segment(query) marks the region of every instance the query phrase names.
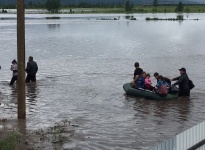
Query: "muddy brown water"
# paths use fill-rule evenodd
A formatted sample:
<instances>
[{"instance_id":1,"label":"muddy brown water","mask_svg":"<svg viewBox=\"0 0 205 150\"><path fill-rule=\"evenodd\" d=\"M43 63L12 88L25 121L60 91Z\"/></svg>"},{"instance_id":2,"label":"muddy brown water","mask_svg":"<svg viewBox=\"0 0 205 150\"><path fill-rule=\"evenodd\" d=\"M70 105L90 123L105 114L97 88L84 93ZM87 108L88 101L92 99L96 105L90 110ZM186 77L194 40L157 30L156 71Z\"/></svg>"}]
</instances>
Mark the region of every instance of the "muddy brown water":
<instances>
[{"instance_id":1,"label":"muddy brown water","mask_svg":"<svg viewBox=\"0 0 205 150\"><path fill-rule=\"evenodd\" d=\"M124 15L53 15L61 18L45 20L46 17L52 17L52 15L27 15L26 26L26 57L32 55L39 65L39 71L37 75L37 84L28 84L26 87L26 95L27 117L26 128L32 130L53 126L57 122L67 118L80 126L75 129L80 138L76 138L63 145L64 148L84 149L144 149L149 149L162 142L204 120L205 101L204 86L205 80L204 76L205 56L204 42L205 28L205 14L184 14L184 18L189 19L200 19L197 21L192 20L178 21L145 21L146 17L175 18L177 14L137 14L133 16L138 20L132 21ZM144 70L152 75L156 71L165 76L170 77L174 77L179 74L178 69L186 66L189 77L192 79L196 86L191 92L191 97L165 101L146 100L142 98L135 98L126 96L122 88L123 84L131 81L133 76L134 67L133 66L136 61L140 62L141 66ZM1 14L0 18L8 18L5 20L0 20L0 64L2 68L0 71L0 117L15 118L17 111L16 86L8 86L11 76L10 63L16 56L16 26L15 15L5 15ZM111 19L116 18L120 20L98 20L101 18L106 18ZM152 77L153 84L155 84L154 78Z\"/></svg>"}]
</instances>

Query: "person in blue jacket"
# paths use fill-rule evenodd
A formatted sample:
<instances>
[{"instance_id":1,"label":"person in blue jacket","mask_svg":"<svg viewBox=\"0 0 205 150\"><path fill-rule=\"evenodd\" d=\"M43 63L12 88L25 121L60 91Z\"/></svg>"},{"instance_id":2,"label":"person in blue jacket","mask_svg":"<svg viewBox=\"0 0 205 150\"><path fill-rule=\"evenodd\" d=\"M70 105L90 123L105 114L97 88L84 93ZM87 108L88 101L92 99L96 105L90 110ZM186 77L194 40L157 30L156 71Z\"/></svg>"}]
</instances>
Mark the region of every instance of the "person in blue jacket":
<instances>
[{"instance_id":1,"label":"person in blue jacket","mask_svg":"<svg viewBox=\"0 0 205 150\"><path fill-rule=\"evenodd\" d=\"M162 95L166 96L168 94L169 88L169 84L165 81L163 76L161 74L158 79L157 84L155 90L156 93Z\"/></svg>"},{"instance_id":2,"label":"person in blue jacket","mask_svg":"<svg viewBox=\"0 0 205 150\"><path fill-rule=\"evenodd\" d=\"M137 88L140 89L138 88L145 89L145 82L146 72L142 72L142 73L138 78L136 82L136 88Z\"/></svg>"}]
</instances>

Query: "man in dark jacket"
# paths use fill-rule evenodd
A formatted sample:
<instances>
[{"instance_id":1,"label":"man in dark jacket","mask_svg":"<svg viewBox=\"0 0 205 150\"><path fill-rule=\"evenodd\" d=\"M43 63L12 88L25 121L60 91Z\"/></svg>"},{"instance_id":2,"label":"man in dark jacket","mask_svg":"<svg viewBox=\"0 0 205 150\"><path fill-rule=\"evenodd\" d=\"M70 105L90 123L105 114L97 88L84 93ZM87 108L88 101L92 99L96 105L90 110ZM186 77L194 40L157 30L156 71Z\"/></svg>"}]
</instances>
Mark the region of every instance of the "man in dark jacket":
<instances>
[{"instance_id":1,"label":"man in dark jacket","mask_svg":"<svg viewBox=\"0 0 205 150\"><path fill-rule=\"evenodd\" d=\"M30 56L27 63L26 72L27 72L26 83L27 83L31 82L29 81L36 82L36 74L38 70L38 67L36 62L32 60L34 59L32 58L34 57Z\"/></svg>"},{"instance_id":2,"label":"man in dark jacket","mask_svg":"<svg viewBox=\"0 0 205 150\"><path fill-rule=\"evenodd\" d=\"M173 84L174 86L179 85L179 91L178 96L190 96L189 80L188 76L186 72L186 69L184 68L180 68L182 69L179 69L181 76L171 79L173 81L178 81Z\"/></svg>"}]
</instances>

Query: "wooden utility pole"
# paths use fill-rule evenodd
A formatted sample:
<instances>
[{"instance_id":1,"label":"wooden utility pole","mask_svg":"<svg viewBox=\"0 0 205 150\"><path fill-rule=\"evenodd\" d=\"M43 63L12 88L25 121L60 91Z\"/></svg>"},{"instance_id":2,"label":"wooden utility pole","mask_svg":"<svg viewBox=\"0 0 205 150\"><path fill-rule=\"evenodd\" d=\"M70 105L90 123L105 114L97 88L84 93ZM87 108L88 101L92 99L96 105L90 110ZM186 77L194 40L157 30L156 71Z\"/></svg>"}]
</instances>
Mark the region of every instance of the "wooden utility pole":
<instances>
[{"instance_id":1,"label":"wooden utility pole","mask_svg":"<svg viewBox=\"0 0 205 150\"><path fill-rule=\"evenodd\" d=\"M18 66L18 78L17 82L18 94L18 118L21 119L25 119L26 117L26 113L25 96L25 13L24 4L24 0L17 0L17 48Z\"/></svg>"}]
</instances>

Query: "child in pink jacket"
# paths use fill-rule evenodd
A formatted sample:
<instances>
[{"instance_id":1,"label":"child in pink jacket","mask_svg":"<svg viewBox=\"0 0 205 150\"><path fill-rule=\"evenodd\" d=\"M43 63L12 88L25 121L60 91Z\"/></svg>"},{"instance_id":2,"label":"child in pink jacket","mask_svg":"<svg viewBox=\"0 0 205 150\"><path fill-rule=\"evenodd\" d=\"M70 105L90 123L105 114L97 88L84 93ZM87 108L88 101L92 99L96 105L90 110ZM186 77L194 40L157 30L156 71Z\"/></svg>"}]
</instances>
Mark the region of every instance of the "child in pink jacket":
<instances>
[{"instance_id":1,"label":"child in pink jacket","mask_svg":"<svg viewBox=\"0 0 205 150\"><path fill-rule=\"evenodd\" d=\"M152 83L150 78L150 74L148 73L146 74L145 83L145 88L148 90L152 90L153 88L152 87Z\"/></svg>"}]
</instances>

